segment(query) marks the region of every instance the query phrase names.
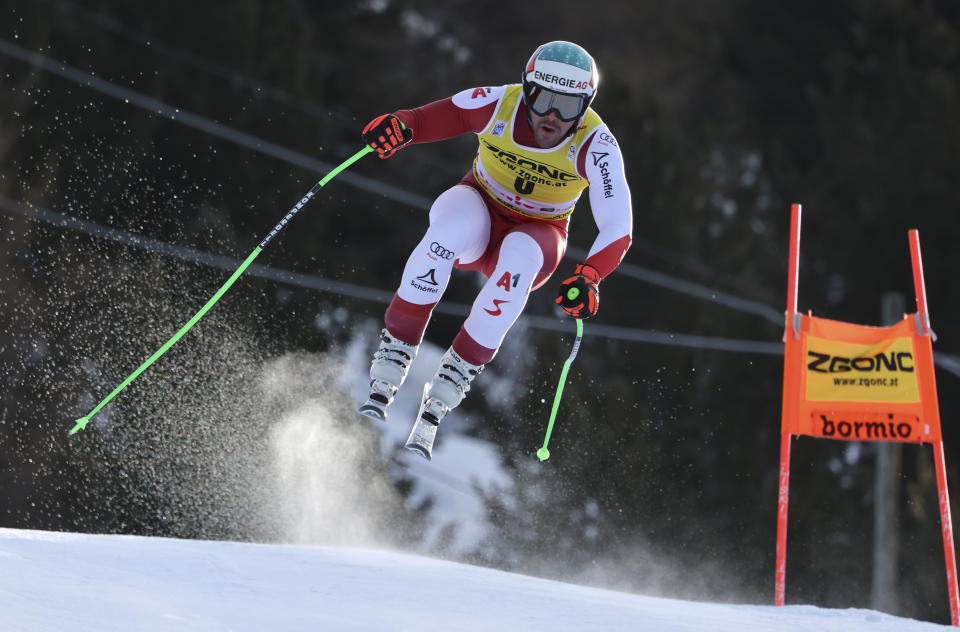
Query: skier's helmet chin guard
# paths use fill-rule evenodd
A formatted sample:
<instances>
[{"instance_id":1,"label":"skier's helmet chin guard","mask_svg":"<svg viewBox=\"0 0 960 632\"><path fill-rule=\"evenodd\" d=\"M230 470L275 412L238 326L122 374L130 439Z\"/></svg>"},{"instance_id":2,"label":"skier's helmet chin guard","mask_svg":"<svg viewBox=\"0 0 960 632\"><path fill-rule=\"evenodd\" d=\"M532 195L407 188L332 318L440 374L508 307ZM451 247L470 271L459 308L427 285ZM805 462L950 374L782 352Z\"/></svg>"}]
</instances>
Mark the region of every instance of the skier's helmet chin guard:
<instances>
[{"instance_id":1,"label":"skier's helmet chin guard","mask_svg":"<svg viewBox=\"0 0 960 632\"><path fill-rule=\"evenodd\" d=\"M596 94L599 77L595 61L582 47L567 41L553 41L538 47L529 60L522 75L523 97L528 110L540 116L545 116L552 110L565 122L575 121L583 116Z\"/></svg>"}]
</instances>

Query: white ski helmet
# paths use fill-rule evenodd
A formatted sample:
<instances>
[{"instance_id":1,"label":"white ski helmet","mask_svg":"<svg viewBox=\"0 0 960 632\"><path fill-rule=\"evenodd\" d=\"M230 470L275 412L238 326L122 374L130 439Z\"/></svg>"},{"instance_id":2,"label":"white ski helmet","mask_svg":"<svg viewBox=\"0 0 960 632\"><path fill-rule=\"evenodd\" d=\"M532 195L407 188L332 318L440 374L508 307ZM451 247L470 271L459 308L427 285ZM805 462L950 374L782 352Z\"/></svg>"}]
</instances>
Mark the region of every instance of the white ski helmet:
<instances>
[{"instance_id":1,"label":"white ski helmet","mask_svg":"<svg viewBox=\"0 0 960 632\"><path fill-rule=\"evenodd\" d=\"M554 41L539 46L530 58L522 74L523 97L528 110L542 116L554 109L562 121L575 121L583 116L596 94L599 77L595 60L581 46L565 41Z\"/></svg>"}]
</instances>

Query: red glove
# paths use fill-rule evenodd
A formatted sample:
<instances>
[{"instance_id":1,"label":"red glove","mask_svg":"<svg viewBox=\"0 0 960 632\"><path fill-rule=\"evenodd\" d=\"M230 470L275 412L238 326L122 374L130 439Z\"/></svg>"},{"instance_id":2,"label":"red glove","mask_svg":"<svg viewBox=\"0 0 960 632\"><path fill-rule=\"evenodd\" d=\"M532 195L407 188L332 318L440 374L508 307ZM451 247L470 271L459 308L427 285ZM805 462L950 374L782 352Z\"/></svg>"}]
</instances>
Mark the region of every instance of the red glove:
<instances>
[{"instance_id":1,"label":"red glove","mask_svg":"<svg viewBox=\"0 0 960 632\"><path fill-rule=\"evenodd\" d=\"M399 149L414 140L412 129L408 128L394 114L385 114L376 118L365 126L362 132L363 141L377 152L381 159L389 158Z\"/></svg>"},{"instance_id":2,"label":"red glove","mask_svg":"<svg viewBox=\"0 0 960 632\"><path fill-rule=\"evenodd\" d=\"M586 319L595 315L599 305L598 285L600 281L599 273L595 268L587 264L576 265L574 276L570 277L562 282L555 302L571 317L579 319Z\"/></svg>"}]
</instances>

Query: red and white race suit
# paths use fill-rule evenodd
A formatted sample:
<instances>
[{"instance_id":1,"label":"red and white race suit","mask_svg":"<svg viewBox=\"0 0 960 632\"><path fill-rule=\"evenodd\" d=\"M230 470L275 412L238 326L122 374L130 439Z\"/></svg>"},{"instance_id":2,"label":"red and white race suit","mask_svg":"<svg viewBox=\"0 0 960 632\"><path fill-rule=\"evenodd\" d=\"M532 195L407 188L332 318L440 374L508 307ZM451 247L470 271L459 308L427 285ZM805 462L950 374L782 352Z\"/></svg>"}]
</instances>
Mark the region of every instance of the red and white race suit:
<instances>
[{"instance_id":1,"label":"red and white race suit","mask_svg":"<svg viewBox=\"0 0 960 632\"><path fill-rule=\"evenodd\" d=\"M477 134L480 145L472 168L456 186L442 193L431 206L429 229L407 260L399 288L385 315L386 325L391 334L408 343L419 344L431 314L447 286L453 267L480 271L488 278L453 344L453 349L471 364L485 364L493 358L508 330L520 315L530 292L542 286L556 269L566 249L568 223L583 189L589 189L590 205L598 231L586 261L604 278L619 265L631 243L632 206L620 151L613 134L591 108L570 133L553 148L539 148L534 138L518 83L494 88L474 88L418 108L394 113L413 133L413 143L435 142L470 132Z\"/></svg>"}]
</instances>

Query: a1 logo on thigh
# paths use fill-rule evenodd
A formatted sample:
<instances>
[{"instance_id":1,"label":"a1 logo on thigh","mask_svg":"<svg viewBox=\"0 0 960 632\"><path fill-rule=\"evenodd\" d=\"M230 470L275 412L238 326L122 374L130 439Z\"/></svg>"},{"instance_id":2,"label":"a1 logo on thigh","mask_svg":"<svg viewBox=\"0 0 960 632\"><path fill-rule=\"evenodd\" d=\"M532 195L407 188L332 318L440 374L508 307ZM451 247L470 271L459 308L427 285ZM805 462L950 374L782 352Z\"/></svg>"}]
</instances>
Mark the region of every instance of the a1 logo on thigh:
<instances>
[{"instance_id":1,"label":"a1 logo on thigh","mask_svg":"<svg viewBox=\"0 0 960 632\"><path fill-rule=\"evenodd\" d=\"M511 286L514 288L518 287L520 276L520 274L512 275L509 271L505 271L498 281L496 285L505 289L505 291L510 292Z\"/></svg>"}]
</instances>

